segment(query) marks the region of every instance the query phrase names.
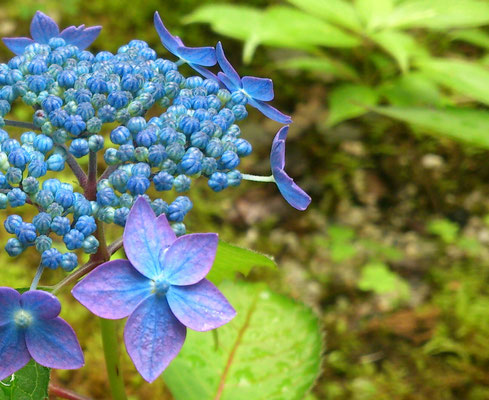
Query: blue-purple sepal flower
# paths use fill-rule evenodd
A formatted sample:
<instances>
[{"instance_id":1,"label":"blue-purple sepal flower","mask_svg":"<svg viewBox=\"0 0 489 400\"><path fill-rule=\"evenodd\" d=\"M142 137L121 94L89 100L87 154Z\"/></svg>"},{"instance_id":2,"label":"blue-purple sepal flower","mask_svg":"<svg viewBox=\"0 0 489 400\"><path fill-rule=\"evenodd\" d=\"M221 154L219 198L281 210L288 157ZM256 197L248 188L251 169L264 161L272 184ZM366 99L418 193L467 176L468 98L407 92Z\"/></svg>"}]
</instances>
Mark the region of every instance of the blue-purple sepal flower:
<instances>
[{"instance_id":1,"label":"blue-purple sepal flower","mask_svg":"<svg viewBox=\"0 0 489 400\"><path fill-rule=\"evenodd\" d=\"M217 61L222 71L218 73L217 77L229 91L234 92L239 91L245 95L249 104L256 108L266 116L271 119L284 124L288 124L292 122L291 117L284 114L265 102L273 100L274 94L273 84L272 79L247 76L241 78L237 72L226 58L221 44L219 41L216 47L216 53Z\"/></svg>"},{"instance_id":2,"label":"blue-purple sepal flower","mask_svg":"<svg viewBox=\"0 0 489 400\"><path fill-rule=\"evenodd\" d=\"M288 203L297 209L303 211L308 207L311 201L311 197L294 182L285 171L285 142L288 132L289 127L285 126L279 130L274 139L272 144L271 155L270 155L272 174L277 185L282 195Z\"/></svg>"},{"instance_id":3,"label":"blue-purple sepal flower","mask_svg":"<svg viewBox=\"0 0 489 400\"><path fill-rule=\"evenodd\" d=\"M178 36L174 36L167 30L160 17L158 12L155 12L154 17L154 24L158 34L164 46L169 52L178 57L184 62L188 63L192 68L206 77L212 74L203 67L209 67L214 66L217 62L215 49L212 47L187 47Z\"/></svg>"},{"instance_id":4,"label":"blue-purple sepal flower","mask_svg":"<svg viewBox=\"0 0 489 400\"><path fill-rule=\"evenodd\" d=\"M39 364L50 368L63 369L78 369L84 365L84 358L79 343L73 330L65 321L58 316L61 309L60 303L56 297L48 292L35 290L25 292L21 295L15 289L0 286L0 380L4 379L23 367L33 358Z\"/></svg>"},{"instance_id":5,"label":"blue-purple sepal flower","mask_svg":"<svg viewBox=\"0 0 489 400\"><path fill-rule=\"evenodd\" d=\"M51 38L63 38L66 44L70 44L76 46L81 50L87 48L98 36L102 28L101 26L96 26L85 28L85 24L77 27L70 26L60 32L59 28L55 21L44 13L37 11L31 22L30 31L32 39L24 37L6 38L2 39L6 46L17 55L22 55L27 46L34 43L48 44Z\"/></svg>"},{"instance_id":6,"label":"blue-purple sepal flower","mask_svg":"<svg viewBox=\"0 0 489 400\"><path fill-rule=\"evenodd\" d=\"M217 328L233 319L237 313L217 288L205 278L214 261L218 242L217 235L212 233L183 235L177 239L164 214L156 217L149 203L142 197L138 197L128 216L123 237L125 250L128 260L114 260L103 264L86 276L72 291L73 296L93 313L103 318L114 319L129 317L124 332L124 339L128 353L142 377L149 382L154 381L178 354L185 340L187 327L197 331L205 331Z\"/></svg>"}]
</instances>

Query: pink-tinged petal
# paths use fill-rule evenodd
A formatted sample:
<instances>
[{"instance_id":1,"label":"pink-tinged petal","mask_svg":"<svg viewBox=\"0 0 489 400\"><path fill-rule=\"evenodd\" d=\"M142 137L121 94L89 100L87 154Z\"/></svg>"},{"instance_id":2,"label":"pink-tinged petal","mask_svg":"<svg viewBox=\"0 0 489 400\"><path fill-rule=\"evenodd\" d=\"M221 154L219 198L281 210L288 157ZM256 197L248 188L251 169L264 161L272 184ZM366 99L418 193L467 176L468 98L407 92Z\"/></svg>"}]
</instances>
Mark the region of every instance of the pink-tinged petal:
<instances>
[{"instance_id":1,"label":"pink-tinged petal","mask_svg":"<svg viewBox=\"0 0 489 400\"><path fill-rule=\"evenodd\" d=\"M140 273L126 260L113 260L101 265L91 272L72 289L72 295L83 305L94 314L100 317L108 319L120 319L129 316L143 300L151 294L151 281Z\"/></svg>"},{"instance_id":2,"label":"pink-tinged petal","mask_svg":"<svg viewBox=\"0 0 489 400\"><path fill-rule=\"evenodd\" d=\"M136 368L144 379L149 382L153 382L164 370L180 351L186 336L186 328L175 317L171 311L164 296L151 296L140 304L128 320L124 332L124 339L127 351Z\"/></svg>"},{"instance_id":3,"label":"pink-tinged petal","mask_svg":"<svg viewBox=\"0 0 489 400\"><path fill-rule=\"evenodd\" d=\"M161 272L159 261L159 256L177 239L164 214L157 218L149 203L143 197L139 197L132 207L128 216L123 236L124 249L129 260L138 271L149 278L156 278Z\"/></svg>"},{"instance_id":4,"label":"pink-tinged petal","mask_svg":"<svg viewBox=\"0 0 489 400\"><path fill-rule=\"evenodd\" d=\"M219 80L228 90L232 92L235 91L240 90L240 87L238 87L235 85L233 83L228 77L228 76L221 72L218 72L217 76Z\"/></svg>"},{"instance_id":5,"label":"pink-tinged petal","mask_svg":"<svg viewBox=\"0 0 489 400\"><path fill-rule=\"evenodd\" d=\"M221 42L218 42L216 46L216 57L220 67L223 73L228 77L230 81L234 86L236 88L242 88L241 80L239 75L225 56L222 46Z\"/></svg>"},{"instance_id":6,"label":"pink-tinged petal","mask_svg":"<svg viewBox=\"0 0 489 400\"><path fill-rule=\"evenodd\" d=\"M186 47L185 46L177 48L178 56L187 62L203 66L209 67L215 65L217 62L215 53L215 49L212 47L196 47L198 48L190 47Z\"/></svg>"},{"instance_id":7,"label":"pink-tinged petal","mask_svg":"<svg viewBox=\"0 0 489 400\"><path fill-rule=\"evenodd\" d=\"M198 331L206 331L217 328L227 323L236 316L236 312L221 292L207 279L203 280L193 285L187 286L171 286L167 293L167 299L171 309L174 314L180 322L189 328Z\"/></svg>"},{"instance_id":8,"label":"pink-tinged petal","mask_svg":"<svg viewBox=\"0 0 489 400\"><path fill-rule=\"evenodd\" d=\"M286 124L290 124L292 121L291 117L284 114L268 104L258 100L252 99L254 98L249 98L248 101L250 105L256 108L266 116L271 119L280 123Z\"/></svg>"},{"instance_id":9,"label":"pink-tinged petal","mask_svg":"<svg viewBox=\"0 0 489 400\"><path fill-rule=\"evenodd\" d=\"M7 287L0 287L0 326L6 324L10 323L13 319L13 315L16 311L20 309L20 294L15 290L11 288Z\"/></svg>"},{"instance_id":10,"label":"pink-tinged petal","mask_svg":"<svg viewBox=\"0 0 489 400\"><path fill-rule=\"evenodd\" d=\"M84 364L84 357L75 333L69 324L62 319L58 317L50 320L39 320L27 328L25 332L25 339L28 350L34 360L39 364L50 368L63 369L76 369L81 368Z\"/></svg>"},{"instance_id":11,"label":"pink-tinged petal","mask_svg":"<svg viewBox=\"0 0 489 400\"><path fill-rule=\"evenodd\" d=\"M166 253L162 255L160 263L163 267L163 279L171 285L190 285L198 282L204 278L208 273L213 265L217 249L218 241L218 236L214 233L199 233L197 234L191 234L182 236L176 240Z\"/></svg>"},{"instance_id":12,"label":"pink-tinged petal","mask_svg":"<svg viewBox=\"0 0 489 400\"><path fill-rule=\"evenodd\" d=\"M154 24L157 32L165 48L173 54L178 56L177 51L178 47L182 45L180 40L179 41L167 30L160 17L158 12L155 12L154 17Z\"/></svg>"},{"instance_id":13,"label":"pink-tinged petal","mask_svg":"<svg viewBox=\"0 0 489 400\"><path fill-rule=\"evenodd\" d=\"M14 54L18 55L22 55L24 52L26 47L34 42L32 39L24 37L18 37L14 38L4 38L2 39L4 43Z\"/></svg>"},{"instance_id":14,"label":"pink-tinged petal","mask_svg":"<svg viewBox=\"0 0 489 400\"><path fill-rule=\"evenodd\" d=\"M3 380L25 366L31 358L26 346L24 336L24 332L21 330L16 328L14 324L9 324L0 326L0 380Z\"/></svg>"},{"instance_id":15,"label":"pink-tinged petal","mask_svg":"<svg viewBox=\"0 0 489 400\"><path fill-rule=\"evenodd\" d=\"M76 46L81 50L83 50L90 46L96 39L99 35L102 28L101 26L96 26L85 28L83 24L79 27L71 26L63 30L60 35L67 43Z\"/></svg>"},{"instance_id":16,"label":"pink-tinged petal","mask_svg":"<svg viewBox=\"0 0 489 400\"><path fill-rule=\"evenodd\" d=\"M30 291L24 292L21 296L20 302L23 309L30 311L33 315L34 318L48 319L52 319L58 316L61 310L61 305L59 301L55 296L50 293L44 291L34 290Z\"/></svg>"},{"instance_id":17,"label":"pink-tinged petal","mask_svg":"<svg viewBox=\"0 0 489 400\"><path fill-rule=\"evenodd\" d=\"M55 21L51 18L45 14L40 11L37 11L31 22L30 29L31 35L34 40L39 43L47 44L50 39L59 35L59 28Z\"/></svg>"},{"instance_id":18,"label":"pink-tinged petal","mask_svg":"<svg viewBox=\"0 0 489 400\"><path fill-rule=\"evenodd\" d=\"M266 101L270 101L274 99L274 94L273 83L271 79L266 78L262 78L247 76L245 76L241 79L243 87L247 94L257 100Z\"/></svg>"},{"instance_id":19,"label":"pink-tinged petal","mask_svg":"<svg viewBox=\"0 0 489 400\"><path fill-rule=\"evenodd\" d=\"M286 139L289 127L284 125L277 133L274 139L272 144L272 148L270 158L271 166L272 170L275 169L284 169L285 165L285 139Z\"/></svg>"},{"instance_id":20,"label":"pink-tinged petal","mask_svg":"<svg viewBox=\"0 0 489 400\"><path fill-rule=\"evenodd\" d=\"M188 65L203 76L204 77L208 79L213 79L219 82L219 80L217 76L212 72L203 67L200 66L192 63L189 63Z\"/></svg>"},{"instance_id":21,"label":"pink-tinged petal","mask_svg":"<svg viewBox=\"0 0 489 400\"><path fill-rule=\"evenodd\" d=\"M287 202L292 206L297 209L302 211L306 209L309 205L311 201L311 197L292 180L287 174L284 170L274 169L272 172L277 185L282 195Z\"/></svg>"}]
</instances>

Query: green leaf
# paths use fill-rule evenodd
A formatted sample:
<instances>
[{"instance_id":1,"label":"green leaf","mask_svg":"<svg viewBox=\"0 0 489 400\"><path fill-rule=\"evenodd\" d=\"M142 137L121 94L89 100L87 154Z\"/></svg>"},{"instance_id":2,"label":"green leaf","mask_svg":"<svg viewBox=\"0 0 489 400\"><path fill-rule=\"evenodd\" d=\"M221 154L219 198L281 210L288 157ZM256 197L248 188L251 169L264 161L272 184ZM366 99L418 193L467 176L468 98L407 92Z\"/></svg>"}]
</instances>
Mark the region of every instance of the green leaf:
<instances>
[{"instance_id":1,"label":"green leaf","mask_svg":"<svg viewBox=\"0 0 489 400\"><path fill-rule=\"evenodd\" d=\"M363 267L360 280L358 282L358 289L365 291L372 291L377 294L382 295L382 294L395 293L400 298L408 298L410 290L409 288L409 284L406 282L394 272L390 270L386 264L379 262L372 262Z\"/></svg>"},{"instance_id":2,"label":"green leaf","mask_svg":"<svg viewBox=\"0 0 489 400\"><path fill-rule=\"evenodd\" d=\"M440 59L428 59L419 63L419 69L436 82L468 97L479 101L489 106L489 70L473 62L469 62L460 60Z\"/></svg>"},{"instance_id":3,"label":"green leaf","mask_svg":"<svg viewBox=\"0 0 489 400\"><path fill-rule=\"evenodd\" d=\"M379 32L373 33L368 36L373 40L397 61L398 64L401 71L406 72L409 68L409 58L417 51L416 48L417 44L411 36L402 32L391 30L387 30Z\"/></svg>"},{"instance_id":4,"label":"green leaf","mask_svg":"<svg viewBox=\"0 0 489 400\"><path fill-rule=\"evenodd\" d=\"M424 132L444 136L482 148L489 149L489 136L487 132L489 124L489 112L481 110L455 108L433 109L414 107L399 108L397 107L378 107L373 110L386 116L411 124L419 128Z\"/></svg>"},{"instance_id":5,"label":"green leaf","mask_svg":"<svg viewBox=\"0 0 489 400\"><path fill-rule=\"evenodd\" d=\"M320 72L332 75L336 77L348 80L359 80L358 75L354 69L347 64L340 61L325 57L298 57L280 61L277 66L279 69L294 69L308 71Z\"/></svg>"},{"instance_id":6,"label":"green leaf","mask_svg":"<svg viewBox=\"0 0 489 400\"><path fill-rule=\"evenodd\" d=\"M39 365L32 360L26 365L26 366L10 377L0 382L0 400L6 399L11 400L39 400L48 399L48 389L50 374L50 369Z\"/></svg>"},{"instance_id":7,"label":"green leaf","mask_svg":"<svg viewBox=\"0 0 489 400\"><path fill-rule=\"evenodd\" d=\"M345 84L335 88L330 94L329 103L329 115L327 123L328 126L333 126L345 120L358 117L366 113L369 107L376 105L378 96L375 90L367 86L351 84Z\"/></svg>"},{"instance_id":8,"label":"green leaf","mask_svg":"<svg viewBox=\"0 0 489 400\"><path fill-rule=\"evenodd\" d=\"M481 26L489 24L489 2L478 0L406 0L400 3L389 16L387 25L391 27L404 28L426 28L440 30L452 28L464 28Z\"/></svg>"},{"instance_id":9,"label":"green leaf","mask_svg":"<svg viewBox=\"0 0 489 400\"><path fill-rule=\"evenodd\" d=\"M381 27L385 26L387 20L392 11L393 7L393 0L355 0L355 7L367 31L371 32Z\"/></svg>"},{"instance_id":10,"label":"green leaf","mask_svg":"<svg viewBox=\"0 0 489 400\"><path fill-rule=\"evenodd\" d=\"M449 33L450 37L455 40L463 41L489 50L489 33L486 32L480 29L467 29L465 30L459 30Z\"/></svg>"},{"instance_id":11,"label":"green leaf","mask_svg":"<svg viewBox=\"0 0 489 400\"><path fill-rule=\"evenodd\" d=\"M252 250L239 247L220 240L218 246L216 257L212 268L207 277L208 279L217 284L226 279L234 279L237 272L247 276L253 267L263 267L272 269L276 269L276 264L272 257L256 252Z\"/></svg>"},{"instance_id":12,"label":"green leaf","mask_svg":"<svg viewBox=\"0 0 489 400\"><path fill-rule=\"evenodd\" d=\"M440 237L444 242L449 244L454 243L457 239L459 231L459 226L455 223L446 219L434 219L428 224L427 228L430 233Z\"/></svg>"},{"instance_id":13,"label":"green leaf","mask_svg":"<svg viewBox=\"0 0 489 400\"><path fill-rule=\"evenodd\" d=\"M181 352L164 373L163 377L176 400L197 400L206 399L235 400L296 400L303 399L312 386L320 371L322 342L318 319L310 309L290 299L274 293L262 285L229 282L219 287L237 311L237 316L233 321L214 332L200 332L188 331L186 342ZM220 397L216 396L219 391Z\"/></svg>"},{"instance_id":14,"label":"green leaf","mask_svg":"<svg viewBox=\"0 0 489 400\"><path fill-rule=\"evenodd\" d=\"M357 32L362 30L362 26L355 9L349 2L342 0L328 0L327 2L323 0L287 0L288 2L305 11L320 18L322 18L329 22L345 27Z\"/></svg>"}]
</instances>

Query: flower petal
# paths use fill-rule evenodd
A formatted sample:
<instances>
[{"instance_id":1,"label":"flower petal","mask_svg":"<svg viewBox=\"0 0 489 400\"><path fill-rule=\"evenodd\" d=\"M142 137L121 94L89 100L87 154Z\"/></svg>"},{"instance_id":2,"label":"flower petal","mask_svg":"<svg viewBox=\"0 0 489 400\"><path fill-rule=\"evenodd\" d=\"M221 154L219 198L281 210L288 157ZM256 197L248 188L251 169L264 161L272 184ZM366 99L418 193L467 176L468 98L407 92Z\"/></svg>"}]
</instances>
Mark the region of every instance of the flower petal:
<instances>
[{"instance_id":1,"label":"flower petal","mask_svg":"<svg viewBox=\"0 0 489 400\"><path fill-rule=\"evenodd\" d=\"M292 121L291 117L284 114L268 104L258 100L252 99L254 98L249 98L248 101L250 105L256 108L266 116L271 119L280 123L286 124L290 124Z\"/></svg>"},{"instance_id":2,"label":"flower petal","mask_svg":"<svg viewBox=\"0 0 489 400\"><path fill-rule=\"evenodd\" d=\"M20 308L20 294L15 290L11 288L7 287L0 287L0 326L7 324L13 320L13 313Z\"/></svg>"},{"instance_id":3,"label":"flower petal","mask_svg":"<svg viewBox=\"0 0 489 400\"><path fill-rule=\"evenodd\" d=\"M58 316L61 310L61 305L59 301L55 296L50 293L44 291L36 290L28 291L22 294L21 297L20 302L23 309L33 312L35 318L48 319L52 319Z\"/></svg>"},{"instance_id":4,"label":"flower petal","mask_svg":"<svg viewBox=\"0 0 489 400\"><path fill-rule=\"evenodd\" d=\"M228 76L221 72L218 72L217 76L219 80L228 90L232 92L241 90L240 89L240 88L235 86L232 81L228 78Z\"/></svg>"},{"instance_id":5,"label":"flower petal","mask_svg":"<svg viewBox=\"0 0 489 400\"><path fill-rule=\"evenodd\" d=\"M160 17L158 12L156 11L154 15L154 24L157 32L165 48L173 54L178 56L177 49L181 45L177 39L167 30Z\"/></svg>"},{"instance_id":6,"label":"flower petal","mask_svg":"<svg viewBox=\"0 0 489 400\"><path fill-rule=\"evenodd\" d=\"M26 47L34 42L32 39L24 37L17 37L13 38L2 38L2 39L4 43L14 54L18 55L22 55L24 52Z\"/></svg>"},{"instance_id":7,"label":"flower petal","mask_svg":"<svg viewBox=\"0 0 489 400\"><path fill-rule=\"evenodd\" d=\"M50 320L39 320L25 330L25 339L29 352L34 360L41 365L51 368L62 369L76 369L81 368L84 364L84 357L75 333L68 323L62 319L58 317Z\"/></svg>"},{"instance_id":8,"label":"flower petal","mask_svg":"<svg viewBox=\"0 0 489 400\"><path fill-rule=\"evenodd\" d=\"M100 317L108 319L117 319L124 318L131 314L142 301L151 294L150 280L141 274L126 260L112 260L101 265L91 272L72 289L72 294L77 300L94 314Z\"/></svg>"},{"instance_id":9,"label":"flower petal","mask_svg":"<svg viewBox=\"0 0 489 400\"><path fill-rule=\"evenodd\" d=\"M306 209L309 205L311 201L311 197L294 182L292 178L290 178L284 170L274 169L272 172L277 185L282 195L287 202L292 206L297 209L302 211Z\"/></svg>"},{"instance_id":10,"label":"flower petal","mask_svg":"<svg viewBox=\"0 0 489 400\"><path fill-rule=\"evenodd\" d=\"M24 334L22 330L16 328L14 324L7 324L0 327L0 380L4 379L23 367L28 363L31 358L26 346L24 338Z\"/></svg>"},{"instance_id":11,"label":"flower petal","mask_svg":"<svg viewBox=\"0 0 489 400\"><path fill-rule=\"evenodd\" d=\"M213 233L197 234L191 234L182 236L175 241L165 254L162 254L160 262L163 267L163 278L172 285L190 285L196 283L204 278L211 268L215 258L218 242L218 235Z\"/></svg>"},{"instance_id":12,"label":"flower petal","mask_svg":"<svg viewBox=\"0 0 489 400\"><path fill-rule=\"evenodd\" d=\"M243 87L247 94L257 100L266 101L271 101L274 97L274 92L272 79L247 76L245 76L241 79Z\"/></svg>"},{"instance_id":13,"label":"flower petal","mask_svg":"<svg viewBox=\"0 0 489 400\"><path fill-rule=\"evenodd\" d=\"M203 76L208 79L213 79L219 82L219 80L217 76L212 72L198 65L191 63L188 64L188 65Z\"/></svg>"},{"instance_id":14,"label":"flower petal","mask_svg":"<svg viewBox=\"0 0 489 400\"><path fill-rule=\"evenodd\" d=\"M197 331L206 331L217 328L227 323L235 317L236 312L221 292L207 279L203 280L193 285L185 286L171 286L167 294L167 299L172 311L179 321L187 327Z\"/></svg>"},{"instance_id":15,"label":"flower petal","mask_svg":"<svg viewBox=\"0 0 489 400\"><path fill-rule=\"evenodd\" d=\"M216 57L220 67L222 71L229 79L236 89L242 88L241 80L239 75L225 56L222 46L221 42L218 42L216 46Z\"/></svg>"},{"instance_id":16,"label":"flower petal","mask_svg":"<svg viewBox=\"0 0 489 400\"><path fill-rule=\"evenodd\" d=\"M85 28L83 24L82 26L78 27L72 26L68 27L61 32L59 36L63 38L67 43L77 46L80 50L84 50L92 44L99 35L102 28L101 26L96 26Z\"/></svg>"},{"instance_id":17,"label":"flower petal","mask_svg":"<svg viewBox=\"0 0 489 400\"><path fill-rule=\"evenodd\" d=\"M153 382L164 370L179 352L185 340L186 334L186 328L175 317L171 311L164 296L151 296L141 303L129 318L125 327L124 336L127 351L136 368L144 379L149 382Z\"/></svg>"},{"instance_id":18,"label":"flower petal","mask_svg":"<svg viewBox=\"0 0 489 400\"><path fill-rule=\"evenodd\" d=\"M50 38L57 37L59 34L59 28L55 21L51 18L45 14L38 10L31 21L30 32L33 39L38 43L47 44Z\"/></svg>"},{"instance_id":19,"label":"flower petal","mask_svg":"<svg viewBox=\"0 0 489 400\"><path fill-rule=\"evenodd\" d=\"M289 127L284 125L277 133L274 139L272 144L272 148L270 156L270 161L272 170L275 169L284 169L285 165L285 141L288 131Z\"/></svg>"},{"instance_id":20,"label":"flower petal","mask_svg":"<svg viewBox=\"0 0 489 400\"><path fill-rule=\"evenodd\" d=\"M217 63L215 51L214 47L190 47L182 46L177 49L178 55L181 58L190 63L208 67L215 65Z\"/></svg>"},{"instance_id":21,"label":"flower petal","mask_svg":"<svg viewBox=\"0 0 489 400\"><path fill-rule=\"evenodd\" d=\"M139 197L132 207L128 216L123 236L124 248L128 259L137 270L148 278L155 278L160 274L161 270L159 262L159 255L171 245L177 238L164 215L157 218L149 203L143 197Z\"/></svg>"}]
</instances>

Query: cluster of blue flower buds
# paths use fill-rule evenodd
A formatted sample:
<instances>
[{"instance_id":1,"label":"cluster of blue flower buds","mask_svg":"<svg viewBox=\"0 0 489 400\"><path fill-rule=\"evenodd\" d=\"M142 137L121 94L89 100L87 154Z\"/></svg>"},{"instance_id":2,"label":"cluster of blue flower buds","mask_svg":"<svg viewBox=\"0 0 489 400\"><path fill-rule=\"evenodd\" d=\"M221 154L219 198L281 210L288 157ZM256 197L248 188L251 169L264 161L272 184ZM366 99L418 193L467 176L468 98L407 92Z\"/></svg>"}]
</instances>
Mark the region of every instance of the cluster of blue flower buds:
<instances>
[{"instance_id":1,"label":"cluster of blue flower buds","mask_svg":"<svg viewBox=\"0 0 489 400\"><path fill-rule=\"evenodd\" d=\"M273 98L273 86L269 79L249 77L240 78L225 58L221 46L197 48L186 47L179 38L169 33L156 12L155 25L164 46L180 59L176 62L161 58L144 41L132 40L115 54L105 51L94 54L84 49L97 37L92 27L77 33L50 35L54 21L38 11L35 29L37 40L25 38L5 38L4 43L17 54L7 64L0 64L0 128L12 125L30 127L17 140L5 130L0 129L0 208L19 207L28 202L40 210L31 222L24 222L19 215L10 215L5 222L6 231L16 236L8 240L6 251L14 257L31 245L40 252L43 265L50 268L61 267L69 271L77 266L77 256L73 251L80 249L89 254L96 252L99 244L94 234L98 221L124 226L130 209L138 196L145 196L157 215L165 214L178 236L186 233L184 218L193 206L191 200L183 194L189 191L193 179L206 176L209 187L216 192L241 183L242 176L238 169L241 159L252 152L252 145L242 137L238 123L248 116L246 105L253 106L269 117L283 123L289 123L291 119L266 103ZM98 152L102 155L107 167L91 192L79 178L80 189L51 177L53 172L63 171L67 163L76 172L77 160L88 155L95 160ZM17 100L33 108L32 123L15 123L5 118ZM202 75L185 77L178 69L185 62ZM62 253L53 247L53 236L60 236L68 252ZM158 192L176 192L174 201L163 200ZM216 75L207 69L218 62L223 71ZM146 114L150 110L161 115L146 119Z\"/></svg>"}]
</instances>

